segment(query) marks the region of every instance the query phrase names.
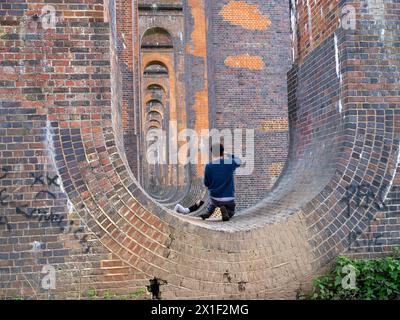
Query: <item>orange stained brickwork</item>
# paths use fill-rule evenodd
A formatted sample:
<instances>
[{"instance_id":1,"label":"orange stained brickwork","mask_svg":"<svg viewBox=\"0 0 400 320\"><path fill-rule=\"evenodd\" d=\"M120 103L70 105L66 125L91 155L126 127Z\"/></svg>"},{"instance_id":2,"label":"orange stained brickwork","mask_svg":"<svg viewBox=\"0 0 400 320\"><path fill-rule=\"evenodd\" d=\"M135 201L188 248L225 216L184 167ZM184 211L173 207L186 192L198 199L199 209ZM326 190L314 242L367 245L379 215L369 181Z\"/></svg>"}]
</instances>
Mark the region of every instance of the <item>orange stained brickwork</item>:
<instances>
[{"instance_id":1,"label":"orange stained brickwork","mask_svg":"<svg viewBox=\"0 0 400 320\"><path fill-rule=\"evenodd\" d=\"M193 31L191 34L191 42L187 45L186 50L187 53L199 58L202 58L204 62L204 73L203 77L204 81L203 90L197 91L195 94L195 101L193 107L195 114L195 131L199 133L203 130L209 129L209 110L208 87L207 62L207 39L206 41L207 28L205 12L205 0L188 0L188 5L190 6L192 13L194 22ZM201 164L201 161L198 161L197 170L197 174L201 176L204 170L204 165Z\"/></svg>"},{"instance_id":2,"label":"orange stained brickwork","mask_svg":"<svg viewBox=\"0 0 400 320\"><path fill-rule=\"evenodd\" d=\"M261 70L265 68L265 64L262 57L258 56L252 56L248 54L243 54L245 55L230 56L226 58L225 63L226 66L234 68L243 68L251 70Z\"/></svg>"},{"instance_id":3,"label":"orange stained brickwork","mask_svg":"<svg viewBox=\"0 0 400 320\"><path fill-rule=\"evenodd\" d=\"M262 14L258 6L249 4L244 1L231 1L221 10L220 15L224 17L224 19L235 25L241 26L246 29L255 30L264 30L268 28L271 23L270 19L266 16Z\"/></svg>"},{"instance_id":4,"label":"orange stained brickwork","mask_svg":"<svg viewBox=\"0 0 400 320\"><path fill-rule=\"evenodd\" d=\"M277 119L266 120L261 122L261 130L264 132L287 132L289 127L288 120L287 118L275 118Z\"/></svg>"},{"instance_id":5,"label":"orange stained brickwork","mask_svg":"<svg viewBox=\"0 0 400 320\"><path fill-rule=\"evenodd\" d=\"M169 71L169 78L170 90L169 94L170 100L170 121L174 121L178 120L178 116L176 108L176 102L175 95L176 97L175 86L176 81L175 77L173 55L170 53L147 52L143 52L142 57L142 67L141 74L143 74L145 68L149 63L153 61L157 61L161 62L166 66Z\"/></svg>"},{"instance_id":6,"label":"orange stained brickwork","mask_svg":"<svg viewBox=\"0 0 400 320\"><path fill-rule=\"evenodd\" d=\"M205 58L207 53L206 34L207 29L205 11L204 0L188 0L188 3L191 9L192 14L194 23L193 31L191 35L191 42L187 45L186 50L187 53L197 57Z\"/></svg>"},{"instance_id":7,"label":"orange stained brickwork","mask_svg":"<svg viewBox=\"0 0 400 320\"><path fill-rule=\"evenodd\" d=\"M164 107L166 104L168 96L165 96L170 93L166 91L165 88L167 88L169 84L169 80L165 81L164 79L156 79L158 80L150 79L143 79L143 85L144 93L143 104L145 104L150 101L154 99L154 95L153 93L148 91L147 89L150 85L154 85L154 84L162 87L165 93L161 98L162 99L158 98L155 100L160 100Z\"/></svg>"},{"instance_id":8,"label":"orange stained brickwork","mask_svg":"<svg viewBox=\"0 0 400 320\"><path fill-rule=\"evenodd\" d=\"M168 96L169 100L169 120L173 122L177 121L177 132L171 129L170 133L173 139L179 139L174 135L186 129L186 114L185 110L182 110L181 104L177 100L178 94L184 90L182 81L177 81L176 69L175 66L174 55L172 52L166 51L165 52L143 51L142 54L141 74L143 74L146 66L153 61L158 61L164 64L168 70L169 92ZM184 176L181 172L177 181L178 185L185 185ZM142 97L148 84L143 80L144 87L142 87L143 92ZM185 143L179 140L178 146L179 148ZM143 124L145 124L145 116L143 113L142 118ZM148 101L142 101L144 104Z\"/></svg>"}]
</instances>

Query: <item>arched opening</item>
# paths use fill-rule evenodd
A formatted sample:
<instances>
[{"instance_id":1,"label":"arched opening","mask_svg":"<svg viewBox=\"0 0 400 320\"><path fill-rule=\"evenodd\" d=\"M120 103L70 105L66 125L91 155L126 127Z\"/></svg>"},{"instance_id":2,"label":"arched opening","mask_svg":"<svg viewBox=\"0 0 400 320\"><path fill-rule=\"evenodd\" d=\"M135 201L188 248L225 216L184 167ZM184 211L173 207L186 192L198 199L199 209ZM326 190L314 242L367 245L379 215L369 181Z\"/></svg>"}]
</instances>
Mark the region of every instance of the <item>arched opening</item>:
<instances>
[{"instance_id":1,"label":"arched opening","mask_svg":"<svg viewBox=\"0 0 400 320\"><path fill-rule=\"evenodd\" d=\"M159 100L164 102L166 99L166 92L164 88L159 84L151 84L146 88L146 92L145 97L147 98L151 97L151 99Z\"/></svg>"},{"instance_id":2,"label":"arched opening","mask_svg":"<svg viewBox=\"0 0 400 320\"><path fill-rule=\"evenodd\" d=\"M138 113L137 137L138 141L138 181L144 186L148 185L148 165L144 155L148 147L146 140L146 136L150 127L155 126L162 130L169 138L172 134L173 139L166 139L168 156L179 152L179 148L184 145L185 141L178 141L177 148L171 141L178 138L178 133L192 126L188 123L190 115L188 114L186 89L188 85L186 76L187 72L187 46L185 33L187 28L186 23L187 17L184 9L184 3L180 0L174 0L172 4L170 0L146 1L138 4L138 29L137 40L139 52L138 62L136 71L139 76L137 83L139 89L135 100L140 102ZM165 164L166 183L163 187L168 195L161 202L172 206L187 195L191 177L188 172L190 168L178 160ZM200 61L200 72L203 67ZM202 123L208 123L208 121L201 120ZM158 112L159 116L151 112ZM159 121L158 125L153 121Z\"/></svg>"},{"instance_id":3,"label":"arched opening","mask_svg":"<svg viewBox=\"0 0 400 320\"><path fill-rule=\"evenodd\" d=\"M148 84L147 90L154 94L161 94L159 95L165 94L165 90L161 85L157 84L150 84L149 86Z\"/></svg>"},{"instance_id":4,"label":"arched opening","mask_svg":"<svg viewBox=\"0 0 400 320\"><path fill-rule=\"evenodd\" d=\"M147 114L147 117L148 121L156 120L157 121L161 124L163 119L163 117L161 113L157 111L153 111L155 110L151 111Z\"/></svg>"},{"instance_id":5,"label":"arched opening","mask_svg":"<svg viewBox=\"0 0 400 320\"><path fill-rule=\"evenodd\" d=\"M149 108L156 108L161 106L161 107L163 106L161 101L156 99L152 99L150 100L146 103L146 107Z\"/></svg>"},{"instance_id":6,"label":"arched opening","mask_svg":"<svg viewBox=\"0 0 400 320\"><path fill-rule=\"evenodd\" d=\"M141 47L143 49L153 49L157 50L164 49L172 49L173 47L173 43L172 38L169 32L163 28L158 27L154 27L147 30L144 34L142 38Z\"/></svg>"},{"instance_id":7,"label":"arched opening","mask_svg":"<svg viewBox=\"0 0 400 320\"><path fill-rule=\"evenodd\" d=\"M147 119L149 120L148 123L149 128L152 127L157 127L159 129L163 128L162 127L162 125L160 121L155 119Z\"/></svg>"},{"instance_id":8,"label":"arched opening","mask_svg":"<svg viewBox=\"0 0 400 320\"><path fill-rule=\"evenodd\" d=\"M159 120L161 129L165 130L167 135L172 135L171 124L176 124L178 134L185 129L192 129L198 133L205 129L229 130L233 133L234 129L241 128L243 136L241 143L246 144L246 129L254 131L256 150L254 160L254 173L244 177L238 175L236 192L239 199L239 209L243 210L252 206L262 199L272 190L285 166L288 150L288 132L287 103L284 93L287 85L285 77L288 64L286 60L282 62L282 68L278 70L268 67L268 58L278 59L271 52L259 44L269 43L271 37L277 37L274 26L266 26L264 31L259 30L249 37L232 33L208 32L207 14L204 18L195 17L190 8L183 10L185 3L179 0L174 0L172 6L170 0L150 1L139 2L137 36L138 62L135 66L138 79L136 103L138 103L138 126L137 133L139 137L138 166L146 166L143 154L146 149L145 137L151 120ZM205 163L195 164L186 167L170 169L172 185L176 190L186 188L185 193L189 193L193 181L199 182L197 189L204 188L200 180L203 176ZM146 177L143 169L138 169L138 181L144 184ZM161 118L149 114L152 110L161 113ZM243 147L240 156L247 155L247 149ZM237 44L242 44L242 52L237 52ZM216 8L216 4L210 3L207 8ZM260 4L260 11L266 9ZM178 149L185 142L179 142ZM224 4L219 9L227 9ZM250 35L255 31L247 30ZM229 30L233 26L224 26Z\"/></svg>"},{"instance_id":9,"label":"arched opening","mask_svg":"<svg viewBox=\"0 0 400 320\"><path fill-rule=\"evenodd\" d=\"M167 66L163 63L158 61L152 61L145 67L144 72L144 76L151 77L164 76L168 76L169 73L168 70Z\"/></svg>"}]
</instances>

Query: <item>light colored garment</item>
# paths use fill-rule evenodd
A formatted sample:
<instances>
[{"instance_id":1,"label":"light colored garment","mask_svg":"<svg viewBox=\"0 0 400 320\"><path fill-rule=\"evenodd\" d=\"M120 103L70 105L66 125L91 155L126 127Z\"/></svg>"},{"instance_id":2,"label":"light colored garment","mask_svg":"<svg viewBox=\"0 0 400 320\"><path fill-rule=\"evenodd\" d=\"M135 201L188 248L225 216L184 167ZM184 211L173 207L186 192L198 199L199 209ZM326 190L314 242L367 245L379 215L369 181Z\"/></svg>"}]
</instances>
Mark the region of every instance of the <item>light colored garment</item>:
<instances>
[{"instance_id":1,"label":"light colored garment","mask_svg":"<svg viewBox=\"0 0 400 320\"><path fill-rule=\"evenodd\" d=\"M188 214L190 213L190 209L188 208L186 208L179 204L177 204L174 209L175 212L183 214Z\"/></svg>"},{"instance_id":2,"label":"light colored garment","mask_svg":"<svg viewBox=\"0 0 400 320\"><path fill-rule=\"evenodd\" d=\"M211 197L211 199L222 202L229 202L235 200L235 197L231 197L217 198Z\"/></svg>"}]
</instances>

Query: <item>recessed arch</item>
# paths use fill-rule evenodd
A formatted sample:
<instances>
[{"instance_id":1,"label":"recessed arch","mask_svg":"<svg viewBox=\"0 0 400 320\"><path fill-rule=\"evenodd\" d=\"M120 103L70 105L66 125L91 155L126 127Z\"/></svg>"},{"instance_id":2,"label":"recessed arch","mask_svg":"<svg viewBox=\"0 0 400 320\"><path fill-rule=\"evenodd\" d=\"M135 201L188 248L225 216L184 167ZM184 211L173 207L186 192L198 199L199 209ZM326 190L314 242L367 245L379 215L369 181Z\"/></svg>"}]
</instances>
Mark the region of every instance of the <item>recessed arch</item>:
<instances>
[{"instance_id":1,"label":"recessed arch","mask_svg":"<svg viewBox=\"0 0 400 320\"><path fill-rule=\"evenodd\" d=\"M157 107L159 106L164 107L161 101L156 99L152 99L146 102L146 107L151 108Z\"/></svg>"},{"instance_id":2,"label":"recessed arch","mask_svg":"<svg viewBox=\"0 0 400 320\"><path fill-rule=\"evenodd\" d=\"M165 89L162 85L153 83L149 85L148 85L145 92L144 96L146 100L153 99L160 100L164 105L167 98L166 90Z\"/></svg>"},{"instance_id":3,"label":"recessed arch","mask_svg":"<svg viewBox=\"0 0 400 320\"><path fill-rule=\"evenodd\" d=\"M163 120L163 115L159 112L154 110L147 113L147 121L151 121L155 120L159 122L161 124Z\"/></svg>"},{"instance_id":4,"label":"recessed arch","mask_svg":"<svg viewBox=\"0 0 400 320\"><path fill-rule=\"evenodd\" d=\"M161 122L159 120L155 119L152 119L147 123L151 126L156 126L157 128L161 128L162 126Z\"/></svg>"},{"instance_id":5,"label":"recessed arch","mask_svg":"<svg viewBox=\"0 0 400 320\"><path fill-rule=\"evenodd\" d=\"M146 90L152 92L157 92L161 91L164 95L166 92L165 87L158 83L152 83L147 86Z\"/></svg>"},{"instance_id":6,"label":"recessed arch","mask_svg":"<svg viewBox=\"0 0 400 320\"><path fill-rule=\"evenodd\" d=\"M171 49L174 47L172 37L170 33L165 29L160 27L154 27L147 29L144 33L141 40L141 48L144 49Z\"/></svg>"},{"instance_id":7,"label":"recessed arch","mask_svg":"<svg viewBox=\"0 0 400 320\"><path fill-rule=\"evenodd\" d=\"M168 68L163 62L157 61L150 61L152 62L148 63L144 69L144 75L147 76L168 76L169 72Z\"/></svg>"},{"instance_id":8,"label":"recessed arch","mask_svg":"<svg viewBox=\"0 0 400 320\"><path fill-rule=\"evenodd\" d=\"M153 123L148 129L147 131L149 132L153 130L160 130L160 128L159 127L154 125Z\"/></svg>"}]
</instances>

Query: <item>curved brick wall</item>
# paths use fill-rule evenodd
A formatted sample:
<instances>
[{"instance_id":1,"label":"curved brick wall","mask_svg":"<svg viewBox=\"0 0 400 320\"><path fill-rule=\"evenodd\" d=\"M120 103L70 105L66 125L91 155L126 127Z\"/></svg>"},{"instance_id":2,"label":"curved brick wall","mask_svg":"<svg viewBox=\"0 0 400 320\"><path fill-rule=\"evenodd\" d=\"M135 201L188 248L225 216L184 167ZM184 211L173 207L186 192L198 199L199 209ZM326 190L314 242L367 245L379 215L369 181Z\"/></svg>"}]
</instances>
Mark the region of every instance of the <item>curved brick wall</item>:
<instances>
[{"instance_id":1,"label":"curved brick wall","mask_svg":"<svg viewBox=\"0 0 400 320\"><path fill-rule=\"evenodd\" d=\"M254 207L242 212L228 224L178 216L153 202L138 185L126 161L117 131L118 116L112 116L118 108L111 94L110 67L110 27L104 22L102 1L96 0L78 4L52 4L65 14L55 30L36 30L22 39L16 31L18 22L9 16L33 16L42 6L8 0L1 4L1 23L3 34L1 41L1 111L0 115L1 193L0 267L2 280L1 295L8 298L17 295L43 297L82 297L89 287L123 294L144 287L154 278L159 279L162 298L294 298L299 290L309 288L311 278L322 272L339 253L370 255L389 251L398 243L399 207L396 203L400 184L399 156L400 120L398 83L399 65L399 48L393 42L398 33L399 3L388 0L382 15L355 2L361 23L356 30L334 29L335 33L328 32L289 72L289 114L291 143L288 162L275 188L267 198ZM42 290L38 278L42 265L53 265L57 271L57 287L49 292ZM63 221L39 219L50 214L66 217ZM373 233L372 245L368 236Z\"/></svg>"}]
</instances>

